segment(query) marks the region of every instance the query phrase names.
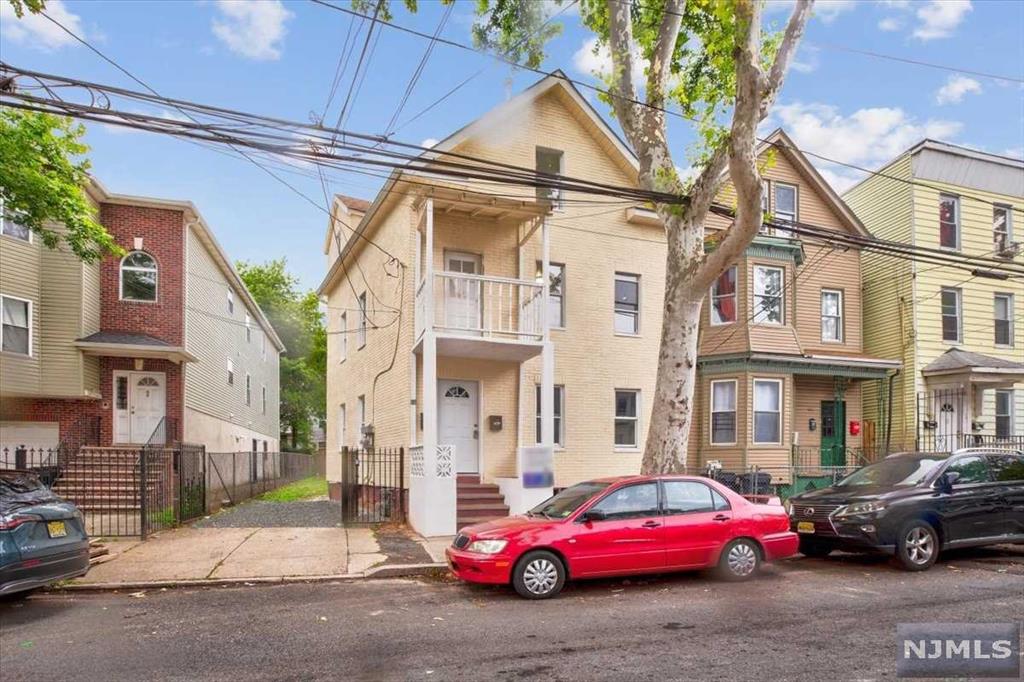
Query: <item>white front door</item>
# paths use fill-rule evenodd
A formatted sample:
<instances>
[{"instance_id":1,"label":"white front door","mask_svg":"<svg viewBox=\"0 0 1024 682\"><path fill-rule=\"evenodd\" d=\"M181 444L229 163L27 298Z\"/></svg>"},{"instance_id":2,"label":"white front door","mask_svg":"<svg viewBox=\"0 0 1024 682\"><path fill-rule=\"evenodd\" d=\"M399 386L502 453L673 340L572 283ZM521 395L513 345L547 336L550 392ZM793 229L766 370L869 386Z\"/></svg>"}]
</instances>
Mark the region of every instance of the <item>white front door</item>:
<instances>
[{"instance_id":1,"label":"white front door","mask_svg":"<svg viewBox=\"0 0 1024 682\"><path fill-rule=\"evenodd\" d=\"M451 277L446 279L444 294L444 312L445 326L452 330L479 332L481 324L481 284L480 280ZM473 275L482 275L481 257L476 254L460 252L445 252L445 271L455 273Z\"/></svg>"},{"instance_id":2,"label":"white front door","mask_svg":"<svg viewBox=\"0 0 1024 682\"><path fill-rule=\"evenodd\" d=\"M166 428L161 428L156 432L166 414L166 376L162 373L136 372L119 372L114 375L113 405L114 421L114 441L120 443L144 444L151 441L156 444L164 444L166 437Z\"/></svg>"},{"instance_id":3,"label":"white front door","mask_svg":"<svg viewBox=\"0 0 1024 682\"><path fill-rule=\"evenodd\" d=\"M451 445L454 449L454 459L457 473L479 473L478 424L478 383L471 381L438 380L438 444L443 445Z\"/></svg>"},{"instance_id":4,"label":"white front door","mask_svg":"<svg viewBox=\"0 0 1024 682\"><path fill-rule=\"evenodd\" d=\"M933 391L932 401L936 425L935 433L936 439L935 445L939 450L952 451L967 445L967 436L970 432L970 417L968 411L969 407L967 403L964 391L956 389L938 389Z\"/></svg>"}]
</instances>

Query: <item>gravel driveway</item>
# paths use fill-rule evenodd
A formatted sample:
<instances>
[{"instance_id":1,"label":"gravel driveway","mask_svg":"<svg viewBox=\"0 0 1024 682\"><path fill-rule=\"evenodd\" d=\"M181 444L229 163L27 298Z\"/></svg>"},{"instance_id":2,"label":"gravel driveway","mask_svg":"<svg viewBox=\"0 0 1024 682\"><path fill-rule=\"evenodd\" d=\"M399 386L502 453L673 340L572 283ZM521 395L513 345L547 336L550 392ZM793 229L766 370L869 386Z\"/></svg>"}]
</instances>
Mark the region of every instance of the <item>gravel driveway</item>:
<instances>
[{"instance_id":1,"label":"gravel driveway","mask_svg":"<svg viewBox=\"0 0 1024 682\"><path fill-rule=\"evenodd\" d=\"M231 508L226 508L211 516L200 520L193 525L198 528L263 527L305 527L309 528L342 527L341 503L327 500L304 500L289 502L248 501Z\"/></svg>"}]
</instances>

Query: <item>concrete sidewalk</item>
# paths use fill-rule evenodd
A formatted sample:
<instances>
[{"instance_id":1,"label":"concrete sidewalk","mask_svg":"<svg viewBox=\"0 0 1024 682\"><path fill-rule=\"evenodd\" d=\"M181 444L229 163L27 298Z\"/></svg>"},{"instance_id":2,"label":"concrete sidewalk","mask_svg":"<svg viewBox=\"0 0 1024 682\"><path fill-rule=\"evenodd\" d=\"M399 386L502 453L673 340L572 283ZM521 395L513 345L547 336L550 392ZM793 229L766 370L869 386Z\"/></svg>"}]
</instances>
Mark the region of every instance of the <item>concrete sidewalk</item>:
<instances>
[{"instance_id":1,"label":"concrete sidewalk","mask_svg":"<svg viewBox=\"0 0 1024 682\"><path fill-rule=\"evenodd\" d=\"M296 579L331 576L360 576L373 567L386 561L388 557L382 553L372 530L368 528L204 528L184 527L158 534L145 542L131 541L110 541L106 543L115 557L111 560L93 567L86 577L76 580L73 584L97 587L129 584L258 579Z\"/></svg>"}]
</instances>

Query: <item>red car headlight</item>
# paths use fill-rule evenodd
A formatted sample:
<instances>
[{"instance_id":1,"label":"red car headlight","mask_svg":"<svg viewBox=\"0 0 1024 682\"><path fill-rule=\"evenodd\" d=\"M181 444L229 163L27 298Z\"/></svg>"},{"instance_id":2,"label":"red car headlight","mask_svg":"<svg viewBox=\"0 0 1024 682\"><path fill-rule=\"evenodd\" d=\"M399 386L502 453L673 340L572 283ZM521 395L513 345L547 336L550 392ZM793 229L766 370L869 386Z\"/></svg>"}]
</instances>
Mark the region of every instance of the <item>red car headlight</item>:
<instances>
[{"instance_id":1,"label":"red car headlight","mask_svg":"<svg viewBox=\"0 0 1024 682\"><path fill-rule=\"evenodd\" d=\"M466 551L486 554L495 554L501 552L507 545L509 541L502 539L487 539L483 540L476 540L469 544Z\"/></svg>"}]
</instances>

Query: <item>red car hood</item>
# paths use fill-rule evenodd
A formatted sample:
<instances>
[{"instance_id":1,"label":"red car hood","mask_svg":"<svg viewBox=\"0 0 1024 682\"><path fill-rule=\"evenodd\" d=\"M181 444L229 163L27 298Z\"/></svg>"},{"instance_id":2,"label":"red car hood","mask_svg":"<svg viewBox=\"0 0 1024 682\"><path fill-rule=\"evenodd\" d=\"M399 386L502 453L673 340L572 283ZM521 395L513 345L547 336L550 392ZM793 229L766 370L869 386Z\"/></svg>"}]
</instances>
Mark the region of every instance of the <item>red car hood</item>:
<instances>
[{"instance_id":1,"label":"red car hood","mask_svg":"<svg viewBox=\"0 0 1024 682\"><path fill-rule=\"evenodd\" d=\"M540 518L534 518L521 515L500 518L460 528L459 532L475 537L503 537L511 532L552 524L551 520Z\"/></svg>"}]
</instances>

